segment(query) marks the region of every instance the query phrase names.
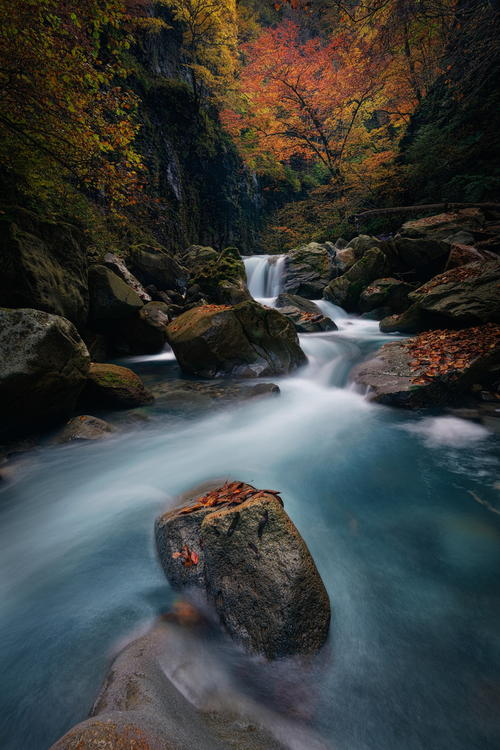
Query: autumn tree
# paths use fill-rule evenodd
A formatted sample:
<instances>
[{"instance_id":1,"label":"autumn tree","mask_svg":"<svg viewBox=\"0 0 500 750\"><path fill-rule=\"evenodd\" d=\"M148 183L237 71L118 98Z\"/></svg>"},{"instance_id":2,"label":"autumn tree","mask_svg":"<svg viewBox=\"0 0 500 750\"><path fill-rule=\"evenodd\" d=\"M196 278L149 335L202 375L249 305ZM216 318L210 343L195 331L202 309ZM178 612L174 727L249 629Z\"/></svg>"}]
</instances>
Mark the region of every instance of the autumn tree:
<instances>
[{"instance_id":1,"label":"autumn tree","mask_svg":"<svg viewBox=\"0 0 500 750\"><path fill-rule=\"evenodd\" d=\"M123 0L15 0L0 0L0 89L2 100L0 112L0 163L4 171L24 174L29 180L42 182L55 166L79 186L96 189L109 203L128 201L139 190L141 159L132 145L139 127L134 118L138 100L118 82L127 75L120 60L121 51L129 47L132 39L125 29L128 17Z\"/></svg>"},{"instance_id":2,"label":"autumn tree","mask_svg":"<svg viewBox=\"0 0 500 750\"><path fill-rule=\"evenodd\" d=\"M183 52L186 58L186 64L189 69L197 110L205 93L209 92L213 97L223 90L234 71L236 51L237 33L236 0L162 0L162 4L171 9L175 21L181 25L183 32Z\"/></svg>"},{"instance_id":3,"label":"autumn tree","mask_svg":"<svg viewBox=\"0 0 500 750\"><path fill-rule=\"evenodd\" d=\"M224 124L236 140L247 162L258 171L264 172L272 161L285 163L297 158L308 161L320 161L340 186L348 182L369 183L374 170L393 153L391 142L415 105L415 98L407 82L395 72L391 55L377 49L369 38L352 40L346 33L339 33L325 43L319 37L302 41L299 25L285 22L274 29L267 29L257 41L245 46L246 63L240 77L238 95L222 114Z\"/></svg>"}]
</instances>

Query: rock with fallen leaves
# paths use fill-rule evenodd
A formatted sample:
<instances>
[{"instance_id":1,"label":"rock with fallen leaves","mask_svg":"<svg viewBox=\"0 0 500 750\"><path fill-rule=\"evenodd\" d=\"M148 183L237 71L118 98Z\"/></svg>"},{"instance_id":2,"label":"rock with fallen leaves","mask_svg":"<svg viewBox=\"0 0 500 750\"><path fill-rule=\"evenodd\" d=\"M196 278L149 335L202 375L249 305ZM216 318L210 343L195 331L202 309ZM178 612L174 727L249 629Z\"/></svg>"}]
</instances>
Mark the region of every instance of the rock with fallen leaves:
<instances>
[{"instance_id":1,"label":"rock with fallen leaves","mask_svg":"<svg viewBox=\"0 0 500 750\"><path fill-rule=\"evenodd\" d=\"M332 330L337 330L337 325L328 317L324 316L320 308L312 301L299 296L286 293L282 293L277 297L276 306L282 314L286 316L293 324L298 333L313 332L320 332Z\"/></svg>"},{"instance_id":2,"label":"rock with fallen leaves","mask_svg":"<svg viewBox=\"0 0 500 750\"><path fill-rule=\"evenodd\" d=\"M373 358L357 367L351 375L357 384L369 388L371 400L403 408L418 408L426 406L447 404L473 384L487 380L500 365L500 325L490 324L485 326L456 330L445 330L429 331L413 338L384 345Z\"/></svg>"},{"instance_id":3,"label":"rock with fallen leaves","mask_svg":"<svg viewBox=\"0 0 500 750\"><path fill-rule=\"evenodd\" d=\"M429 282L409 295L410 300L419 304L425 312L447 317L453 324L468 325L476 325L489 322L500 323L500 259L492 262L485 263L480 261L452 269L435 277Z\"/></svg>"},{"instance_id":4,"label":"rock with fallen leaves","mask_svg":"<svg viewBox=\"0 0 500 750\"><path fill-rule=\"evenodd\" d=\"M269 659L317 651L326 639L330 621L330 606L327 592L306 545L295 526L284 510L279 491L259 490L245 483L235 481L209 490L195 500L192 496L184 506L159 517L156 523L156 542L161 562L168 579L173 586L195 586L205 589L209 600L213 602L222 623L232 638L250 651L262 654Z\"/></svg>"},{"instance_id":5,"label":"rock with fallen leaves","mask_svg":"<svg viewBox=\"0 0 500 750\"><path fill-rule=\"evenodd\" d=\"M307 361L299 344L298 337L293 325L275 309L265 307L254 301L247 301L233 307L220 305L200 305L181 315L168 326L168 340L183 371L204 378L225 377L254 378L288 374Z\"/></svg>"}]
</instances>

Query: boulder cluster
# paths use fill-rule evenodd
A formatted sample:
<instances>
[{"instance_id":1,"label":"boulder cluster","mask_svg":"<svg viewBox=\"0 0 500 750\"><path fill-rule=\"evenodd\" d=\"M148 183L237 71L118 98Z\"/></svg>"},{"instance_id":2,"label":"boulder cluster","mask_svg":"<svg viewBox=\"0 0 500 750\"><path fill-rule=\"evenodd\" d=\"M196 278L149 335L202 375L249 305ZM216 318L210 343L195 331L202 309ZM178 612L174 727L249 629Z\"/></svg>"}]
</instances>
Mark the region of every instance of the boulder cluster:
<instances>
[{"instance_id":1,"label":"boulder cluster","mask_svg":"<svg viewBox=\"0 0 500 750\"><path fill-rule=\"evenodd\" d=\"M0 218L0 244L2 251L0 283L1 351L0 398L5 405L0 433L1 441L56 427L73 415L87 418L93 409L127 409L150 404L154 398L131 370L107 363L107 359L132 354L155 354L169 343L184 373L210 379L266 377L290 373L307 360L299 345L297 330L318 325L315 316L288 316L254 302L247 288L245 268L238 250L229 246L221 252L195 244L182 253L170 253L166 248L141 245L130 247L124 258L108 251L89 266L85 237L79 229L63 223L43 221L24 209L14 209ZM102 436L106 431L89 429L90 417L85 430L64 431L68 440ZM265 393L280 393L276 385ZM248 388L241 390L241 398L247 398Z\"/></svg>"}]
</instances>

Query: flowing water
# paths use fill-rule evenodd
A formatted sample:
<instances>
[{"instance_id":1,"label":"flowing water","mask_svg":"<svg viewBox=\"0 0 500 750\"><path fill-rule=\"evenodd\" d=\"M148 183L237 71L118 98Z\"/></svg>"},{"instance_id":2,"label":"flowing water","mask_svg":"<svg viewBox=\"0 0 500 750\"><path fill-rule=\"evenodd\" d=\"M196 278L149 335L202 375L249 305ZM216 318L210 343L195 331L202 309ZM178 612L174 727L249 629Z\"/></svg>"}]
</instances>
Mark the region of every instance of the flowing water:
<instances>
[{"instance_id":1,"label":"flowing water","mask_svg":"<svg viewBox=\"0 0 500 750\"><path fill-rule=\"evenodd\" d=\"M245 659L222 637L209 656L201 647L191 671L174 667L183 649L176 646L169 660L180 688L192 698L197 689L212 694L212 710L225 691L238 693L262 708L262 722L288 721L288 744L296 750L312 750L318 737L335 750L491 750L500 746L500 475L499 438L482 426L438 410L410 414L370 403L348 383L351 367L388 340L373 322L353 318L326 302L319 304L340 326L336 332L300 336L309 363L295 376L279 379L281 397L195 416L160 412L155 405L129 414L105 415L120 422L121 432L104 442L44 446L1 467L0 510L1 601L0 644L2 750L45 750L70 727L85 718L112 658L126 640L147 629L175 600L154 553L153 526L156 515L169 506L174 495L211 476L227 477L282 491L285 507L308 544L330 596L333 616L329 641L314 659L285 661L269 668L258 660ZM147 385L181 375L172 353L121 361L142 376ZM271 298L279 290L261 275L255 295Z\"/></svg>"}]
</instances>

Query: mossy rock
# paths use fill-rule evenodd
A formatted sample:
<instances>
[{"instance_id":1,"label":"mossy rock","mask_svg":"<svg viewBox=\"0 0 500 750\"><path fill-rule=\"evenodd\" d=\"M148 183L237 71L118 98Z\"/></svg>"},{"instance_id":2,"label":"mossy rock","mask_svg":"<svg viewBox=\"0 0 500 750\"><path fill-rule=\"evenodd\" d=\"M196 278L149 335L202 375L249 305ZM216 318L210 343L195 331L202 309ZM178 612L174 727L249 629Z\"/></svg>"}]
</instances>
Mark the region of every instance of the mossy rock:
<instances>
[{"instance_id":1,"label":"mossy rock","mask_svg":"<svg viewBox=\"0 0 500 750\"><path fill-rule=\"evenodd\" d=\"M196 284L200 287L201 291L211 297L216 294L218 285L222 282L228 281L235 283L241 282L246 283L247 279L245 267L240 254L237 248L229 247L222 251L216 260L211 260L198 271L190 281L190 286Z\"/></svg>"},{"instance_id":2,"label":"mossy rock","mask_svg":"<svg viewBox=\"0 0 500 750\"><path fill-rule=\"evenodd\" d=\"M123 409L143 406L152 402L153 398L145 388L140 378L128 368L110 364L91 364L86 385L82 394L81 403L98 408Z\"/></svg>"}]
</instances>

